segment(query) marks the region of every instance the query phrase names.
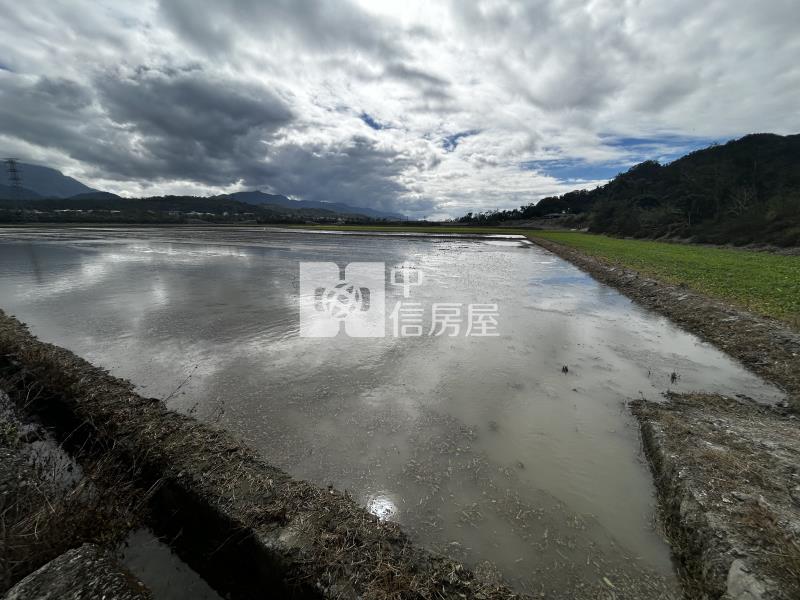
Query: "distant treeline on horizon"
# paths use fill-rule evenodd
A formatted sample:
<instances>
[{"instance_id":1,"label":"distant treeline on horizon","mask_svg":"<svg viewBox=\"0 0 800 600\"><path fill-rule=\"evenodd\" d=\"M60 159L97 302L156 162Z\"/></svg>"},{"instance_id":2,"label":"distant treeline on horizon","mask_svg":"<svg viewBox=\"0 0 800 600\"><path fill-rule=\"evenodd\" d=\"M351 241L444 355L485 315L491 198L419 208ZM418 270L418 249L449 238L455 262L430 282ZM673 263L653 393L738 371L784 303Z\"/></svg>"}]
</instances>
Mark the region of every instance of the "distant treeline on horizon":
<instances>
[{"instance_id":1,"label":"distant treeline on horizon","mask_svg":"<svg viewBox=\"0 0 800 600\"><path fill-rule=\"evenodd\" d=\"M357 214L345 214L321 209L285 208L272 205L259 206L220 197L168 196L131 199L100 194L94 195L89 194L83 198L22 199L0 199L0 223L105 222L130 223L180 223L203 221L218 223L235 223L240 222L263 223L355 223L375 222L381 220Z\"/></svg>"}]
</instances>

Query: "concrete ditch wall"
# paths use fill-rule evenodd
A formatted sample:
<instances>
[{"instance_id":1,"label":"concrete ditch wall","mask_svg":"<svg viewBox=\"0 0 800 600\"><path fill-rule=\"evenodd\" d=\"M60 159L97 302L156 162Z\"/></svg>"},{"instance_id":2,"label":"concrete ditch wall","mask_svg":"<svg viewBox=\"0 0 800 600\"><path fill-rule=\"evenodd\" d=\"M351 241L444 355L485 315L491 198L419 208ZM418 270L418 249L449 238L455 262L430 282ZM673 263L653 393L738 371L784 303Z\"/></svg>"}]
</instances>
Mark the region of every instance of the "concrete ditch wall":
<instances>
[{"instance_id":1,"label":"concrete ditch wall","mask_svg":"<svg viewBox=\"0 0 800 600\"><path fill-rule=\"evenodd\" d=\"M129 382L114 377L66 350L37 340L22 323L0 311L0 369L14 387L9 394L62 434L100 447L128 470L135 464L142 488L154 487L151 506L159 534L177 536L177 552L216 589L235 598L287 597L306 598L463 598L496 599L517 597L507 588L479 580L460 564L414 546L396 524L381 521L360 507L345 493L323 489L295 479L268 464L228 434L168 410L160 401L139 396Z\"/></svg>"},{"instance_id":2,"label":"concrete ditch wall","mask_svg":"<svg viewBox=\"0 0 800 600\"><path fill-rule=\"evenodd\" d=\"M138 581L107 552L96 546L86 544L78 548L73 549L56 558L28 576L8 591L3 600L82 600L92 598L101 598L105 600L152 600L152 596L144 586Z\"/></svg>"}]
</instances>

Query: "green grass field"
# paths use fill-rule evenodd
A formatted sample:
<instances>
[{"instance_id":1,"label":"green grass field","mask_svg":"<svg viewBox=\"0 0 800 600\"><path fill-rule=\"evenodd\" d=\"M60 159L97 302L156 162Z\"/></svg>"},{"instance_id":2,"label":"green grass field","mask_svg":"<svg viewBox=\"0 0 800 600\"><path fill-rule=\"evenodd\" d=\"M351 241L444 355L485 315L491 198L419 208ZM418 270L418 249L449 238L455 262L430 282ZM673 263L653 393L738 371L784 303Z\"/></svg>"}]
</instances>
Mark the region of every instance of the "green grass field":
<instances>
[{"instance_id":1,"label":"green grass field","mask_svg":"<svg viewBox=\"0 0 800 600\"><path fill-rule=\"evenodd\" d=\"M303 227L336 230L416 232L423 233L522 234L534 239L538 237L568 246L590 255L600 257L670 283L683 284L694 290L738 305L756 313L777 318L800 327L800 256L786 256L761 252L639 240L621 239L587 233L490 227L449 226L391 226L353 225L327 226L311 225Z\"/></svg>"},{"instance_id":2,"label":"green grass field","mask_svg":"<svg viewBox=\"0 0 800 600\"><path fill-rule=\"evenodd\" d=\"M533 238L538 237L571 247L589 255L600 257L668 282L685 285L706 295L729 301L754 312L783 320L796 326L800 324L800 256L786 256L753 251L613 238L605 236L574 232L539 231L528 234Z\"/></svg>"}]
</instances>

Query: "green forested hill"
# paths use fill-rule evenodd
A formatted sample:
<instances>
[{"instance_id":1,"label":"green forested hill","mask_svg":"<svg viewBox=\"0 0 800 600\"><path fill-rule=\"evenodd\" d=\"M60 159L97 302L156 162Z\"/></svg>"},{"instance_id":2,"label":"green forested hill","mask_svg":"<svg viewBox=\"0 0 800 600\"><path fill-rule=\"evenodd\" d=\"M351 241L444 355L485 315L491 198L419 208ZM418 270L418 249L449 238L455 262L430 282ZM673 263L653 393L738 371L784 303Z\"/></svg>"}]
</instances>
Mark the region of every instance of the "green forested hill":
<instances>
[{"instance_id":1,"label":"green forested hill","mask_svg":"<svg viewBox=\"0 0 800 600\"><path fill-rule=\"evenodd\" d=\"M617 176L607 184L594 190L571 192L562 196L547 198L516 210L464 217L462 221L478 220L484 222L534 218L564 212L581 216L577 221L595 231L634 237L691 238L695 241L717 243L767 243L785 246L800 245L800 135L753 134L733 141L694 152L664 166L654 161L646 161Z\"/></svg>"}]
</instances>

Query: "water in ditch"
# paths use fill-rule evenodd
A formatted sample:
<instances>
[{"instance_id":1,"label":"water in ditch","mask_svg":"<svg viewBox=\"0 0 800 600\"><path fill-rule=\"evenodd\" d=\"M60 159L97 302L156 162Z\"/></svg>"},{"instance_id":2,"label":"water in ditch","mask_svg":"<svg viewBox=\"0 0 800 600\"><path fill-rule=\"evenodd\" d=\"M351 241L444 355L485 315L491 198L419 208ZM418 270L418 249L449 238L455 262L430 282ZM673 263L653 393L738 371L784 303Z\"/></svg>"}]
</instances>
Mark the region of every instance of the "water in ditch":
<instances>
[{"instance_id":1,"label":"water in ditch","mask_svg":"<svg viewBox=\"0 0 800 600\"><path fill-rule=\"evenodd\" d=\"M485 577L499 577L521 591L558 597L594 597L601 591L641 598L669 597L677 588L668 548L656 525L653 487L626 404L632 398L658 399L666 389L744 394L769 403L781 395L721 353L540 248L513 239L409 238L297 234L258 228L0 230L0 307L27 322L38 337L63 346L135 383L143 395L165 398L169 406L226 428L293 475L346 490L378 516L398 521L421 544L467 562ZM301 285L299 263L382 263L388 279L423 275L417 286L385 285L385 336L301 338L299 306L319 308L321 320L328 317L325 293ZM451 316L441 336L433 322L433 311ZM380 302L376 288L368 301Z\"/></svg>"}]
</instances>

